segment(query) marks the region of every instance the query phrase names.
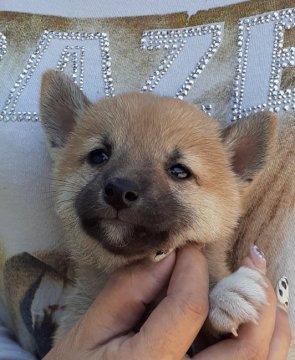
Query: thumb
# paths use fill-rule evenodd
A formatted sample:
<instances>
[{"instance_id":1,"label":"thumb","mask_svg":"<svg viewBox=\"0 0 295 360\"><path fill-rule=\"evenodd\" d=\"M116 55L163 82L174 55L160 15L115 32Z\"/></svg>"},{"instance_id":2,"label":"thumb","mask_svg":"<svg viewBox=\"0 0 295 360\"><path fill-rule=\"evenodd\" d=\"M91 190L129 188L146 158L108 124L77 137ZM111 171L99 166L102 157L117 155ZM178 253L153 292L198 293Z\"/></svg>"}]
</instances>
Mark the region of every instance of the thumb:
<instances>
[{"instance_id":1,"label":"thumb","mask_svg":"<svg viewBox=\"0 0 295 360\"><path fill-rule=\"evenodd\" d=\"M175 251L168 255L168 256L158 263L140 264L129 266L116 273L111 277L106 286L98 296L78 325L79 337L84 344L92 348L106 342L115 337L128 333L135 326L142 316L148 304L153 300L168 282L175 263Z\"/></svg>"}]
</instances>

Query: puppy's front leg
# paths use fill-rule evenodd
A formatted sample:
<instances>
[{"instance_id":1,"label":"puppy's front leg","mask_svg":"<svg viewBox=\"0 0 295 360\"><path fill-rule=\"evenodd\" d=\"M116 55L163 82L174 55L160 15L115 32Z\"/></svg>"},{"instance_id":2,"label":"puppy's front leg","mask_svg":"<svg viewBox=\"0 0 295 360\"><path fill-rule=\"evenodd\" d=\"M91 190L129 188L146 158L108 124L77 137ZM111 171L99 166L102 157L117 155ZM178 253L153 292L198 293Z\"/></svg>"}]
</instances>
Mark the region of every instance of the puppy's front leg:
<instances>
[{"instance_id":1,"label":"puppy's front leg","mask_svg":"<svg viewBox=\"0 0 295 360\"><path fill-rule=\"evenodd\" d=\"M212 289L209 295L209 312L208 321L213 330L220 334L232 333L237 336L237 331L240 325L244 323L251 322L257 323L259 316L259 308L267 303L267 299L265 290L267 286L263 275L258 271L245 267L241 267L235 272L219 281Z\"/></svg>"}]
</instances>

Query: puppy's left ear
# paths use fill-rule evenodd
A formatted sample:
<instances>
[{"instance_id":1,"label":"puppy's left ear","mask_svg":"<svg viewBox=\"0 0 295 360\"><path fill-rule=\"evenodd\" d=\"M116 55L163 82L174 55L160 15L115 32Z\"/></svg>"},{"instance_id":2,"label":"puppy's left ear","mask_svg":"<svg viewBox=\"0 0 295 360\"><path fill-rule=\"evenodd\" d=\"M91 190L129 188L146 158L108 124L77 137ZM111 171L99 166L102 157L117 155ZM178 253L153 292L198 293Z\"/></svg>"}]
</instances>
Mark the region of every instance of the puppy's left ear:
<instances>
[{"instance_id":1,"label":"puppy's left ear","mask_svg":"<svg viewBox=\"0 0 295 360\"><path fill-rule=\"evenodd\" d=\"M277 122L276 118L272 113L260 112L240 120L229 126L222 131L222 137L224 142L229 149L231 154L232 167L234 171L243 181L250 182L254 179L255 175L263 168L266 162L276 135Z\"/></svg>"}]
</instances>

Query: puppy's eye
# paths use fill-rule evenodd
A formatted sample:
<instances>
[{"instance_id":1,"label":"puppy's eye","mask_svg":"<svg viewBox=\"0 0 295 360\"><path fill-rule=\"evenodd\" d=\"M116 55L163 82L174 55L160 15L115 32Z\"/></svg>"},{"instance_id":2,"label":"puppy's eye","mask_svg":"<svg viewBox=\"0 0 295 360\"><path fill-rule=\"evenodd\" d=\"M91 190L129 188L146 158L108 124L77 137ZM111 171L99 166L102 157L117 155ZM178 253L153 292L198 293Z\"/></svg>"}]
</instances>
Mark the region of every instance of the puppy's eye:
<instances>
[{"instance_id":1,"label":"puppy's eye","mask_svg":"<svg viewBox=\"0 0 295 360\"><path fill-rule=\"evenodd\" d=\"M185 166L181 164L176 164L168 169L169 174L173 177L177 179L184 180L184 179L188 179L191 175L191 173L189 169Z\"/></svg>"},{"instance_id":2,"label":"puppy's eye","mask_svg":"<svg viewBox=\"0 0 295 360\"><path fill-rule=\"evenodd\" d=\"M102 164L108 161L109 160L109 156L107 152L103 149L95 149L88 154L88 162L92 165L97 165Z\"/></svg>"}]
</instances>

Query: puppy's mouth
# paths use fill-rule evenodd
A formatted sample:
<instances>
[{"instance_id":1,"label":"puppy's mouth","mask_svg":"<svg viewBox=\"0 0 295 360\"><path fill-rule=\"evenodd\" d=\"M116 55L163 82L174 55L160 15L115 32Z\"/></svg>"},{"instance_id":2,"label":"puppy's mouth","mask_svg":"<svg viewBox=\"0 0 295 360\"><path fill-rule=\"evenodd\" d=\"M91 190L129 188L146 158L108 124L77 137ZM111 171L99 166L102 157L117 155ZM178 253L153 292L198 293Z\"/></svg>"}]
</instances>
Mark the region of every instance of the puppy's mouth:
<instances>
[{"instance_id":1,"label":"puppy's mouth","mask_svg":"<svg viewBox=\"0 0 295 360\"><path fill-rule=\"evenodd\" d=\"M120 219L118 214L117 213L116 217L111 218L107 217L100 217L86 218L86 217L81 219L81 222L84 229L91 230L96 233L97 229L103 224L105 226L109 226L121 228L124 228L137 226L137 224L133 223L130 221L128 221Z\"/></svg>"},{"instance_id":2,"label":"puppy's mouth","mask_svg":"<svg viewBox=\"0 0 295 360\"><path fill-rule=\"evenodd\" d=\"M113 218L82 218L80 219L82 227L88 235L97 241L107 250L115 255L121 255L125 257L132 257L137 256L148 257L154 261L159 261L165 257L168 253L172 251L167 245L167 240L169 237L168 231L156 231L145 226L136 224L119 218L118 213L117 216Z\"/></svg>"}]
</instances>

